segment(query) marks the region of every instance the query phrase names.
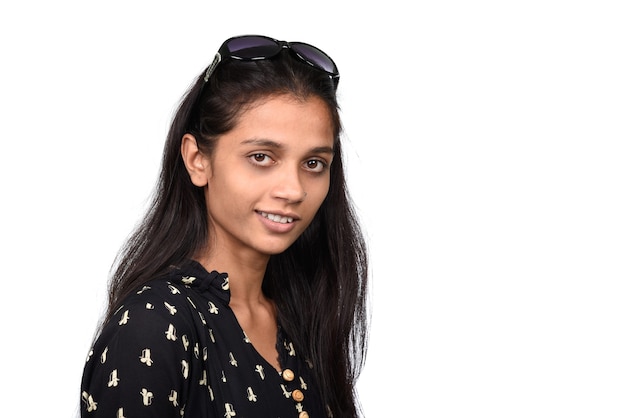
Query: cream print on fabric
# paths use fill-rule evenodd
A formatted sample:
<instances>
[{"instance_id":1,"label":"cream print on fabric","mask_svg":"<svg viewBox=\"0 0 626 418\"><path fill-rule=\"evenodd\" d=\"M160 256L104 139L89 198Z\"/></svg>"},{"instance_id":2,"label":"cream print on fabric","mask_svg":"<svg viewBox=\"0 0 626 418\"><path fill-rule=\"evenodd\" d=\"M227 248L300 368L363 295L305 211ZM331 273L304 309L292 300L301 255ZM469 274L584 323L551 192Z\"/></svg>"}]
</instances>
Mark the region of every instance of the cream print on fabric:
<instances>
[{"instance_id":1,"label":"cream print on fabric","mask_svg":"<svg viewBox=\"0 0 626 418\"><path fill-rule=\"evenodd\" d=\"M200 270L193 274L177 274L174 278L150 282L128 297L104 329L88 355L81 393L83 411L94 418L109 416L129 418L140 416L152 408L163 409L163 417L169 409L181 418L190 413L195 417L265 417L269 411L275 410L271 416L295 417L326 416L326 411L316 403L317 392L311 392L308 383L311 364L298 357L293 342L281 336L279 353L283 370L277 371L260 356L238 324L234 315L228 306L230 296L228 275Z\"/></svg>"}]
</instances>

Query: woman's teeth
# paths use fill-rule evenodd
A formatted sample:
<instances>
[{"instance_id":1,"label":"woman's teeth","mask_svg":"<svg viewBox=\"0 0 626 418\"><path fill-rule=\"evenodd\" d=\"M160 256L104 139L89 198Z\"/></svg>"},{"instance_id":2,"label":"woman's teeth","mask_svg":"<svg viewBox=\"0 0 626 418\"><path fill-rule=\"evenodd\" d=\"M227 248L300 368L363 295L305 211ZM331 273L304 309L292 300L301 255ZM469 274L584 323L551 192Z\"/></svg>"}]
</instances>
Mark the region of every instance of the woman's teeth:
<instances>
[{"instance_id":1,"label":"woman's teeth","mask_svg":"<svg viewBox=\"0 0 626 418\"><path fill-rule=\"evenodd\" d=\"M285 223L289 223L293 222L293 218L291 217L282 216L274 214L263 212L259 212L262 216L274 222L285 224Z\"/></svg>"}]
</instances>

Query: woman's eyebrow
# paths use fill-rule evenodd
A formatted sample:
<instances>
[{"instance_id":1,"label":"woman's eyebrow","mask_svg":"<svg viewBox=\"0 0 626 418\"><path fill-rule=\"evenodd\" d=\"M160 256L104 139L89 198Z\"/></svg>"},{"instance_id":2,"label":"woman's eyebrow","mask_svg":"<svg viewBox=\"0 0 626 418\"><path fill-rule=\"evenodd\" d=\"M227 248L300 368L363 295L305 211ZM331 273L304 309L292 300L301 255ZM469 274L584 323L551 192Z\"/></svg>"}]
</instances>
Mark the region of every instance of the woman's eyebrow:
<instances>
[{"instance_id":1,"label":"woman's eyebrow","mask_svg":"<svg viewBox=\"0 0 626 418\"><path fill-rule=\"evenodd\" d=\"M248 139L241 142L242 145L252 145L270 148L277 149L283 149L284 145L275 141L268 139L256 138ZM325 153L329 154L334 155L334 148L327 146L322 146L320 147L315 147L310 150L310 153L318 154L319 153Z\"/></svg>"},{"instance_id":2,"label":"woman's eyebrow","mask_svg":"<svg viewBox=\"0 0 626 418\"><path fill-rule=\"evenodd\" d=\"M317 154L324 153L334 155L334 149L333 147L329 147L326 146L322 147L316 147L311 150L311 153Z\"/></svg>"},{"instance_id":3,"label":"woman's eyebrow","mask_svg":"<svg viewBox=\"0 0 626 418\"><path fill-rule=\"evenodd\" d=\"M279 143L272 140L259 138L255 138L251 139L248 139L241 142L242 145L253 145L279 149L284 147L283 146L283 145Z\"/></svg>"}]
</instances>

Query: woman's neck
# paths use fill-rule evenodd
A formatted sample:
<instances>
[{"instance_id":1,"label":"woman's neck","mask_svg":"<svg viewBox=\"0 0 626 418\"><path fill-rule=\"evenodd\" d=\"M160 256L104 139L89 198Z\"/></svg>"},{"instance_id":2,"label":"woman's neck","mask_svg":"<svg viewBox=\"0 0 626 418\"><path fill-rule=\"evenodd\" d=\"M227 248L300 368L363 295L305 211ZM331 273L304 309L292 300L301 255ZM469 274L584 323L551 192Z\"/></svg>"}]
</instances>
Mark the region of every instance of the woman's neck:
<instances>
[{"instance_id":1,"label":"woman's neck","mask_svg":"<svg viewBox=\"0 0 626 418\"><path fill-rule=\"evenodd\" d=\"M267 299L263 294L262 289L262 285L269 257L268 255L260 255L259 253L247 254L233 254L226 251L221 251L217 250L206 251L193 257L208 271L215 271L228 273L231 297L231 303L252 307L260 303L265 304Z\"/></svg>"}]
</instances>

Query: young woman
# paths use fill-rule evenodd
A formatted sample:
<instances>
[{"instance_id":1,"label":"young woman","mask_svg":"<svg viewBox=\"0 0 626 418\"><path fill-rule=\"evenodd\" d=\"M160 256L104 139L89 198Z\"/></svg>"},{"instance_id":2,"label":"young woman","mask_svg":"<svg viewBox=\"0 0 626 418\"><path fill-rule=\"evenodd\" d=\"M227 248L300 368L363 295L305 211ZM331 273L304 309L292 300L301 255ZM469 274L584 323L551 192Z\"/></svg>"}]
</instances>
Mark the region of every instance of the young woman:
<instances>
[{"instance_id":1,"label":"young woman","mask_svg":"<svg viewBox=\"0 0 626 418\"><path fill-rule=\"evenodd\" d=\"M248 35L225 40L213 62L186 94L175 116L165 146L160 178L150 210L120 253L113 270L107 314L85 365L81 393L83 417L311 417L355 417L360 414L354 385L364 359L367 337L366 297L368 269L366 247L346 189L340 138L341 127L336 96L339 73L331 57L310 44L281 42L264 36Z\"/></svg>"}]
</instances>

